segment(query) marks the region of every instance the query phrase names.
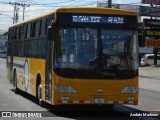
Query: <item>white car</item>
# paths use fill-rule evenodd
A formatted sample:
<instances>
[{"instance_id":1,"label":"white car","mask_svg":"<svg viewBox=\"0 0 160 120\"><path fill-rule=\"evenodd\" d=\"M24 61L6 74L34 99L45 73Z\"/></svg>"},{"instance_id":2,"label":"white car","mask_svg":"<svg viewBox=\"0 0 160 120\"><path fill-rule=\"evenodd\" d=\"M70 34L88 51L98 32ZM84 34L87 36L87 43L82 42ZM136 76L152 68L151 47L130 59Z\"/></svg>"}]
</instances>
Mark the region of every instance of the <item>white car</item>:
<instances>
[{"instance_id":1,"label":"white car","mask_svg":"<svg viewBox=\"0 0 160 120\"><path fill-rule=\"evenodd\" d=\"M141 66L147 66L154 65L154 54L145 54L141 59ZM160 55L157 55L157 64L160 65Z\"/></svg>"},{"instance_id":2,"label":"white car","mask_svg":"<svg viewBox=\"0 0 160 120\"><path fill-rule=\"evenodd\" d=\"M0 52L0 58L5 58L6 56L6 52L7 51L3 50L1 51Z\"/></svg>"}]
</instances>

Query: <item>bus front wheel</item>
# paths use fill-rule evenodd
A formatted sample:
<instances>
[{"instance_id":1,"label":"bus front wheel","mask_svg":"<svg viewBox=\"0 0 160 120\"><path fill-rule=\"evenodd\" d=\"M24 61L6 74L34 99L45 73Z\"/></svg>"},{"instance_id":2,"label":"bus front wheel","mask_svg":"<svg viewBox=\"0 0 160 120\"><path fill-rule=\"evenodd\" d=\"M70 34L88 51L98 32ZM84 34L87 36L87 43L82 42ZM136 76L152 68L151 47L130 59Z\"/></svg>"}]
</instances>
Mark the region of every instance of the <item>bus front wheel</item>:
<instances>
[{"instance_id":1,"label":"bus front wheel","mask_svg":"<svg viewBox=\"0 0 160 120\"><path fill-rule=\"evenodd\" d=\"M44 103L42 99L42 87L41 82L38 86L38 88L37 93L38 91L38 97L37 95L38 99L38 104L42 107L44 107Z\"/></svg>"}]
</instances>

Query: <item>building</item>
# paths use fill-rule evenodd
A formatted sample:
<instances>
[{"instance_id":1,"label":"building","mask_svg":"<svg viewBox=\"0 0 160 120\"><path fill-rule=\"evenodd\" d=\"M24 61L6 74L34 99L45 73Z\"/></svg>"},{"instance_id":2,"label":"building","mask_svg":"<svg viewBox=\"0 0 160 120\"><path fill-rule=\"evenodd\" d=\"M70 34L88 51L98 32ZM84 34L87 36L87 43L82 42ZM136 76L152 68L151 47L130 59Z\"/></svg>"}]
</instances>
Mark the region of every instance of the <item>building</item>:
<instances>
[{"instance_id":1,"label":"building","mask_svg":"<svg viewBox=\"0 0 160 120\"><path fill-rule=\"evenodd\" d=\"M8 32L5 33L1 35L0 36L0 50L5 50L6 48L6 44L8 37Z\"/></svg>"}]
</instances>

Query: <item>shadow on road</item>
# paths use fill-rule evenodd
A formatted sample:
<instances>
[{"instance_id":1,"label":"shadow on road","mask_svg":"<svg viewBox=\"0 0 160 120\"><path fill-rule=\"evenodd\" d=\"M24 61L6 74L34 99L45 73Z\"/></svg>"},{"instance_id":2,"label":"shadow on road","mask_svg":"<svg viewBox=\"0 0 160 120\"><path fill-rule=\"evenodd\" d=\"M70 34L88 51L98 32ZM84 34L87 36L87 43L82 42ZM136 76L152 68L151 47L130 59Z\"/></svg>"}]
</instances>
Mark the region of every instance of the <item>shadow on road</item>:
<instances>
[{"instance_id":1,"label":"shadow on road","mask_svg":"<svg viewBox=\"0 0 160 120\"><path fill-rule=\"evenodd\" d=\"M134 117L130 117L130 112L126 112L117 110L117 108L116 106L112 108L110 107L112 106L100 105L70 105L72 106L67 105L63 105L61 106L55 106L51 108L53 109L49 109L49 113L50 112L57 116L62 117L73 119L80 120L107 120L105 119L114 120L123 120L127 119L132 120L137 120L140 118Z\"/></svg>"},{"instance_id":2,"label":"shadow on road","mask_svg":"<svg viewBox=\"0 0 160 120\"><path fill-rule=\"evenodd\" d=\"M48 104L45 104L45 109L47 110L43 112L43 116L48 117L62 117L71 119L82 120L107 120L105 119L114 120L127 120L125 119L133 120L137 120L148 119L151 117L145 117L145 118L142 116L130 116L132 112L132 114L138 113L142 114L145 113L149 114L150 112L143 111L125 106L121 105L114 105L116 106L108 105L110 106L106 105L62 105L52 106ZM31 95L28 94L22 91L19 91L19 94L23 97L37 104L37 102L36 98ZM152 120L160 120L160 117L153 117L151 118L156 118ZM14 92L12 88L11 91L13 91Z\"/></svg>"},{"instance_id":3,"label":"shadow on road","mask_svg":"<svg viewBox=\"0 0 160 120\"><path fill-rule=\"evenodd\" d=\"M18 90L18 94L25 98L25 99L29 99L28 100L33 102L37 104L38 103L36 98L33 96L27 93L20 90ZM13 92L15 91L13 89L9 89Z\"/></svg>"}]
</instances>

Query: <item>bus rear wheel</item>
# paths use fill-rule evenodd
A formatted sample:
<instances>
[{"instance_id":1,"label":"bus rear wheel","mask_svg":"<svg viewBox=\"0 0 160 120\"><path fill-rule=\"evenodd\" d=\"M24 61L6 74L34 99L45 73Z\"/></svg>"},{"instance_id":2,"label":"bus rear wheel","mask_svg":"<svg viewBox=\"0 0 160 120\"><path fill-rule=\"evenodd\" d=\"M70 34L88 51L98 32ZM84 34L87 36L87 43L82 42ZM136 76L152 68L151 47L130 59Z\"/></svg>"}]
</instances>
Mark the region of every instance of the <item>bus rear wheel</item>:
<instances>
[{"instance_id":1,"label":"bus rear wheel","mask_svg":"<svg viewBox=\"0 0 160 120\"><path fill-rule=\"evenodd\" d=\"M14 71L13 78L13 89L16 95L17 93L18 95L19 91L17 87L17 76L16 71Z\"/></svg>"}]
</instances>

